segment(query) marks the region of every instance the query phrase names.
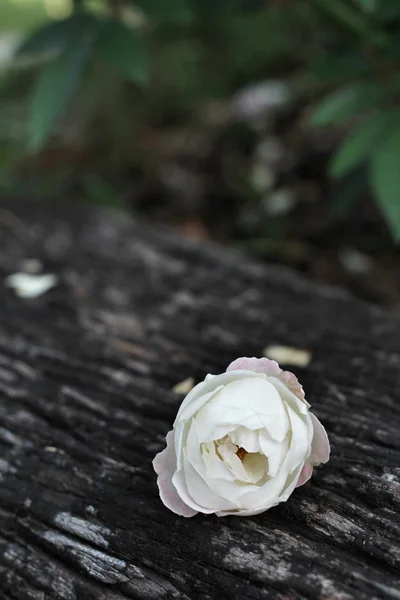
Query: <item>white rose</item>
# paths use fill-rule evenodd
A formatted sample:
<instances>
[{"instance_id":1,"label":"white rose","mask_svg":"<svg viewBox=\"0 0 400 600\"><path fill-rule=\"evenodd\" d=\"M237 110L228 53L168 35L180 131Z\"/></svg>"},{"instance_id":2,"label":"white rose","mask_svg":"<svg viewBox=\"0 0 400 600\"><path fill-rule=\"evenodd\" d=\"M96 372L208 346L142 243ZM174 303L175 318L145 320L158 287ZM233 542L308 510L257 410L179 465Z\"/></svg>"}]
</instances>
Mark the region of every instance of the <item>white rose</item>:
<instances>
[{"instance_id":1,"label":"white rose","mask_svg":"<svg viewBox=\"0 0 400 600\"><path fill-rule=\"evenodd\" d=\"M329 460L329 442L324 428L315 416L309 412L309 404L305 401L303 389L294 374L281 370L277 362L264 358L240 358L233 362L222 375L209 375L188 394L181 404L172 430L167 435L167 446L153 461L162 502L176 514L190 517L199 512L208 514L245 516L258 514L288 499L295 488L305 483L312 475L313 467Z\"/></svg>"}]
</instances>

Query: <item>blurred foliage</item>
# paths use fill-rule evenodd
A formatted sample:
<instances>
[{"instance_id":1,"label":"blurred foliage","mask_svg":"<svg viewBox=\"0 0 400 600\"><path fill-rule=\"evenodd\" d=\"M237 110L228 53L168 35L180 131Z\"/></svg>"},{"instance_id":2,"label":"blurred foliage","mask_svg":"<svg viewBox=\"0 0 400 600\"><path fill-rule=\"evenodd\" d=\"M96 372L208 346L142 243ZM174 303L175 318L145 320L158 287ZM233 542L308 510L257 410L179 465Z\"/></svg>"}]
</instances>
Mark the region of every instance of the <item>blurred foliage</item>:
<instances>
[{"instance_id":1,"label":"blurred foliage","mask_svg":"<svg viewBox=\"0 0 400 600\"><path fill-rule=\"evenodd\" d=\"M286 77L300 99L312 105L310 123L316 127L339 132L337 145L330 166L330 177L348 182L347 200L340 203L336 213L343 213L360 193L360 185L351 186L361 168L368 175L371 188L394 237L400 239L400 109L398 105L400 90L400 0L73 0L51 0L41 1L5 0L0 12L0 30L15 29L14 16L22 16L18 27L25 35L6 67L0 68L0 93L3 106L0 112L0 136L10 140L7 98L12 98L17 122L26 122L26 136L19 135L5 145L0 158L3 164L14 164L15 148L27 144L31 152L42 152L64 126L64 137L73 139L77 130L89 132L97 151L106 153L110 163L125 161L146 171L146 162L154 159L142 149L156 144L151 127L167 121L169 125L201 119L199 108L209 99L229 99L242 87L269 77ZM234 156L229 156L229 178L247 196L264 190L256 165L251 185L236 164ZM88 177L91 196L98 190L103 202L110 198L122 205L110 187L95 177ZM285 230L277 219L276 224L277 237ZM28 93L30 98L26 115L24 100ZM67 117L72 114L80 115L72 122ZM52 8L46 18L45 6Z\"/></svg>"},{"instance_id":2,"label":"blurred foliage","mask_svg":"<svg viewBox=\"0 0 400 600\"><path fill-rule=\"evenodd\" d=\"M347 32L350 38L342 37L340 46L336 47L333 68L331 52L327 52L325 58L318 58L318 68L326 73L332 72L332 90L313 111L312 122L317 126L341 126L347 131L332 160L330 171L333 178L341 178L360 166L367 164L371 186L394 238L400 239L400 46L399 28L400 20L400 2L396 0L358 0L350 3L340 0L314 0L313 4ZM335 62L338 58L347 65L343 72Z\"/></svg>"}]
</instances>

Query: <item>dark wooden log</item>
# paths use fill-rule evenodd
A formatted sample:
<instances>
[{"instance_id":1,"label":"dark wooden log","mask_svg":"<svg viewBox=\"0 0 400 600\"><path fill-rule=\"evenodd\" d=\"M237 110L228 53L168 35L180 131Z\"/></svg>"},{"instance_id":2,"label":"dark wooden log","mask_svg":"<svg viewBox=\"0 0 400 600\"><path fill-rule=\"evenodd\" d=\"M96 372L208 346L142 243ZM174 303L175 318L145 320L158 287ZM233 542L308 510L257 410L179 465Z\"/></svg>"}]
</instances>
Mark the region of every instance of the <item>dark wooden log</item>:
<instances>
[{"instance_id":1,"label":"dark wooden log","mask_svg":"<svg viewBox=\"0 0 400 600\"><path fill-rule=\"evenodd\" d=\"M0 599L30 600L213 599L293 599L357 600L400 599L400 433L400 320L332 288L319 286L282 269L257 265L211 245L200 246L133 222L122 215L60 207L22 206L0 211L0 585ZM200 380L208 372L219 373L238 355L259 355L269 342L311 349L313 359L306 369L297 369L313 408L327 428L332 444L332 460L283 505L254 518L178 517L166 510L159 499L151 459L162 447L181 399L171 387L191 374ZM60 285L37 299L19 299L2 282L28 258L41 259L47 271L59 275Z\"/></svg>"}]
</instances>

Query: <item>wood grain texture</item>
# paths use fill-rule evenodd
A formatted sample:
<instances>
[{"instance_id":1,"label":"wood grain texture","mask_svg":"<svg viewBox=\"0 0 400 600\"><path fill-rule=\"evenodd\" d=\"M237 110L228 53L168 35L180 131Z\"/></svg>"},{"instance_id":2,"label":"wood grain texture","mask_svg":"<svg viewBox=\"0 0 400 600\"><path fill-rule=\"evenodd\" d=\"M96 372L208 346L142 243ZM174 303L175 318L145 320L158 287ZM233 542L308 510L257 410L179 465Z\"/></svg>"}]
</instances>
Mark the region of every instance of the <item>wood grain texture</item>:
<instances>
[{"instance_id":1,"label":"wood grain texture","mask_svg":"<svg viewBox=\"0 0 400 600\"><path fill-rule=\"evenodd\" d=\"M33 205L20 206L0 213L0 600L48 600L197 599L290 600L312 598L329 600L400 599L400 437L400 321L376 308L370 307L339 291L313 284L285 270L260 266L212 246L199 246L110 213ZM191 374L201 380L207 372L219 373L238 355L260 355L265 345L274 343L310 348L313 359L307 369L296 369L315 413L326 426L332 443L332 459L303 487L295 491L287 503L254 518L177 517L165 509L159 499L150 460L161 449L181 399L171 388ZM8 274L19 270L25 258L41 259L47 271L59 274L60 285L34 301L19 299L1 283Z\"/></svg>"}]
</instances>

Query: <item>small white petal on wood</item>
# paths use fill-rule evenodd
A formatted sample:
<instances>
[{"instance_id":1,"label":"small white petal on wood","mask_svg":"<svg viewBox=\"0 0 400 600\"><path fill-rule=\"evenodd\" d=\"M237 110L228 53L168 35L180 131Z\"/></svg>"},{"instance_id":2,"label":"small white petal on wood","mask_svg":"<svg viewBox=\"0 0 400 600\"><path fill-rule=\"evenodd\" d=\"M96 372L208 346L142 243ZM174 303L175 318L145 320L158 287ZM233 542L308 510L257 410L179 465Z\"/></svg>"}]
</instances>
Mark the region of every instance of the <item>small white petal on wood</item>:
<instances>
[{"instance_id":1,"label":"small white petal on wood","mask_svg":"<svg viewBox=\"0 0 400 600\"><path fill-rule=\"evenodd\" d=\"M58 277L53 274L42 274L15 273L5 278L5 285L13 289L16 295L21 298L35 298L47 292L52 288L58 284Z\"/></svg>"}]
</instances>

